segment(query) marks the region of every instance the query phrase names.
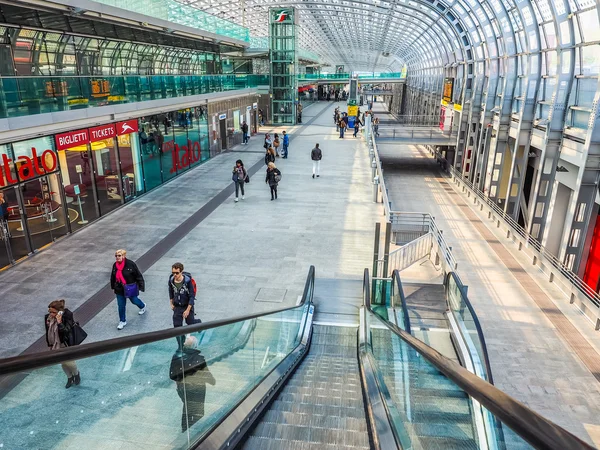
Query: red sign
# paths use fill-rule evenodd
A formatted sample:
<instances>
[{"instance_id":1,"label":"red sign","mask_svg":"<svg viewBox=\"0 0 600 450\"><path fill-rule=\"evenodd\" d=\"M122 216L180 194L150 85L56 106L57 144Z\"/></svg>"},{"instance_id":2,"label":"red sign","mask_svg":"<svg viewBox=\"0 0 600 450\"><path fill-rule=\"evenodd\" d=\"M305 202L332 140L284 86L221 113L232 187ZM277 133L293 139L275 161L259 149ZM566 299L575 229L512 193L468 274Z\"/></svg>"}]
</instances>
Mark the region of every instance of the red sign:
<instances>
[{"instance_id":1,"label":"red sign","mask_svg":"<svg viewBox=\"0 0 600 450\"><path fill-rule=\"evenodd\" d=\"M57 150L63 150L84 144L89 142L88 129L84 129L56 135L55 136Z\"/></svg>"},{"instance_id":2,"label":"red sign","mask_svg":"<svg viewBox=\"0 0 600 450\"><path fill-rule=\"evenodd\" d=\"M172 168L170 169L170 173L174 173L178 170L182 170L194 163L200 161L201 157L201 149L199 141L192 141L188 138L187 145L180 146L173 141L166 142L163 146L162 152L165 153L171 151L172 155Z\"/></svg>"},{"instance_id":3,"label":"red sign","mask_svg":"<svg viewBox=\"0 0 600 450\"><path fill-rule=\"evenodd\" d=\"M14 164L18 171L20 180L23 181L55 171L57 168L57 157L54 151L47 149L38 157L36 148L32 148L32 157L23 156L19 156ZM18 182L11 173L10 168L12 161L6 154L2 154L2 165L4 170L0 172L0 187L15 184Z\"/></svg>"},{"instance_id":4,"label":"red sign","mask_svg":"<svg viewBox=\"0 0 600 450\"><path fill-rule=\"evenodd\" d=\"M117 131L117 135L121 135L133 133L138 131L138 123L137 119L133 119L126 121L122 122L118 122L116 125Z\"/></svg>"},{"instance_id":5,"label":"red sign","mask_svg":"<svg viewBox=\"0 0 600 450\"><path fill-rule=\"evenodd\" d=\"M108 124L88 129L89 133L90 142L95 142L103 140L112 138L116 136L116 130L114 124Z\"/></svg>"}]
</instances>

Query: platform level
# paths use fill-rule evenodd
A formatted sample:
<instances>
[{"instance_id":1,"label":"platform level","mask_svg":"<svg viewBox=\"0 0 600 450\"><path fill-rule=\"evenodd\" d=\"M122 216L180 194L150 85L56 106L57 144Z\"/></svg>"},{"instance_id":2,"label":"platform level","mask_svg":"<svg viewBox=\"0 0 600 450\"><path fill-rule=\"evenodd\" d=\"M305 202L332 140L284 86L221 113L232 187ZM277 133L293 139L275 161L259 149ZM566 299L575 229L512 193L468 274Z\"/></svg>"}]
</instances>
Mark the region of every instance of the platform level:
<instances>
[{"instance_id":1,"label":"platform level","mask_svg":"<svg viewBox=\"0 0 600 450\"><path fill-rule=\"evenodd\" d=\"M521 270L516 270L513 263L507 267L506 257L495 247L499 241L477 228L486 222L473 213L463 198L450 187L449 182L439 171L439 167L429 153L419 146L377 142L382 161L385 181L394 210L410 212L427 212L432 214L450 246L458 263L458 271L464 283L469 286L469 297L481 322L487 345L496 386L590 443L600 444L600 384L594 376L598 373L577 356L578 347L573 347L521 283L539 286L539 292L545 292L559 307L553 313L562 315L573 324L579 336L592 350L594 361L600 358L595 347L598 337L592 325L568 303L558 299L564 297L553 292L545 277L529 269L525 261L520 261ZM408 280L428 283L436 274L424 269L423 281L413 265ZM520 274L529 276L529 280L523 281Z\"/></svg>"},{"instance_id":2,"label":"platform level","mask_svg":"<svg viewBox=\"0 0 600 450\"><path fill-rule=\"evenodd\" d=\"M374 223L378 218L378 206L371 202L371 173L366 145L362 139L339 139L331 120L335 103L315 103L304 111L304 125L288 128L291 137L289 159L275 161L283 174L278 200L272 202L265 180L263 138L259 136L251 138L250 144L218 156L129 204L24 262L0 274L0 296L3 300L4 312L0 320L1 357L15 356L25 350L45 350L43 318L48 302L63 297L93 341L171 327L172 321L167 290L167 282L173 262L181 261L198 282L199 299L196 313L203 321L229 317L295 304L304 286L306 271L311 263L318 267L318 277L325 279L356 279L371 264ZM129 258L137 261L146 279L146 291L140 297L149 305L146 314L138 317L136 306L128 304L127 327L117 332L118 315L113 293L107 284L117 248L125 248ZM246 187L246 200L234 203L231 171L236 159L242 159L251 171L251 182ZM313 179L310 152L318 141L323 151L321 177Z\"/></svg>"}]
</instances>

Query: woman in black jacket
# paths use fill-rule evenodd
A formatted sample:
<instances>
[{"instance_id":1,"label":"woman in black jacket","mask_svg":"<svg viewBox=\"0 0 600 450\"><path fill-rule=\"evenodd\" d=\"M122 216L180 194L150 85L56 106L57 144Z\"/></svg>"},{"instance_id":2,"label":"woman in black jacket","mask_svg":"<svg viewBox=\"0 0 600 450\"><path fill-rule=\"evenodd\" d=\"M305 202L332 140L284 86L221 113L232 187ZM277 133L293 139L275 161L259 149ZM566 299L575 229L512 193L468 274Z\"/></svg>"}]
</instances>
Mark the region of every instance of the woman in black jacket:
<instances>
[{"instance_id":1,"label":"woman in black jacket","mask_svg":"<svg viewBox=\"0 0 600 450\"><path fill-rule=\"evenodd\" d=\"M265 161L265 165L268 165L270 161L274 163L276 158L275 153L275 152L272 147L269 147L266 152L264 160Z\"/></svg>"},{"instance_id":2,"label":"woman in black jacket","mask_svg":"<svg viewBox=\"0 0 600 450\"><path fill-rule=\"evenodd\" d=\"M115 293L117 298L119 316L120 322L116 329L121 330L127 324L126 317L126 300L128 299L139 308L139 315L145 314L146 309L146 305L138 296L140 291L145 291L145 282L142 274L134 262L126 258L126 250L120 249L115 252L116 262L113 264L111 276L111 287Z\"/></svg>"},{"instance_id":3,"label":"woman in black jacket","mask_svg":"<svg viewBox=\"0 0 600 450\"><path fill-rule=\"evenodd\" d=\"M55 350L69 346L74 323L74 318L72 312L65 308L65 300L60 300L52 301L48 306L48 314L45 315L46 340L49 348ZM61 364L63 370L68 378L65 388L70 388L73 384L80 385L80 374L76 364L73 360Z\"/></svg>"},{"instance_id":4,"label":"woman in black jacket","mask_svg":"<svg viewBox=\"0 0 600 450\"><path fill-rule=\"evenodd\" d=\"M278 170L273 162L269 162L268 165L265 182L269 184L271 193L271 201L277 199L277 189L278 183L281 177L281 172Z\"/></svg>"}]
</instances>

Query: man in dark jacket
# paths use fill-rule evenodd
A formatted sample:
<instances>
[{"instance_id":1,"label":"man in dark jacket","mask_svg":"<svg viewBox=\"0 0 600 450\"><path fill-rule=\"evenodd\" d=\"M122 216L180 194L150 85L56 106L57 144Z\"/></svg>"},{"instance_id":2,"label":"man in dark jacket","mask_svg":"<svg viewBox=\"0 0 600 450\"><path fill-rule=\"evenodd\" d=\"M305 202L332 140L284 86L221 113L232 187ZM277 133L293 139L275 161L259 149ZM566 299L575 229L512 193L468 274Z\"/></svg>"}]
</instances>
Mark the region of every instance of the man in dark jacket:
<instances>
[{"instance_id":1,"label":"man in dark jacket","mask_svg":"<svg viewBox=\"0 0 600 450\"><path fill-rule=\"evenodd\" d=\"M168 285L171 308L173 311L173 327L179 327L183 326L183 320L188 326L202 321L195 318L194 306L195 302L195 288L192 281L192 277L188 274L183 272L184 268L183 264L178 262L172 265L172 275L170 276ZM177 338L180 348L182 348L183 343L183 336Z\"/></svg>"},{"instance_id":2,"label":"man in dark jacket","mask_svg":"<svg viewBox=\"0 0 600 450\"><path fill-rule=\"evenodd\" d=\"M320 169L320 162L322 158L322 153L318 143L316 143L315 147L311 152L311 157L313 164L313 171L312 178L315 178L315 173L317 177L319 177Z\"/></svg>"},{"instance_id":3,"label":"man in dark jacket","mask_svg":"<svg viewBox=\"0 0 600 450\"><path fill-rule=\"evenodd\" d=\"M247 145L248 141L248 126L245 120L244 120L241 126L241 130L243 134L243 144L246 145Z\"/></svg>"}]
</instances>

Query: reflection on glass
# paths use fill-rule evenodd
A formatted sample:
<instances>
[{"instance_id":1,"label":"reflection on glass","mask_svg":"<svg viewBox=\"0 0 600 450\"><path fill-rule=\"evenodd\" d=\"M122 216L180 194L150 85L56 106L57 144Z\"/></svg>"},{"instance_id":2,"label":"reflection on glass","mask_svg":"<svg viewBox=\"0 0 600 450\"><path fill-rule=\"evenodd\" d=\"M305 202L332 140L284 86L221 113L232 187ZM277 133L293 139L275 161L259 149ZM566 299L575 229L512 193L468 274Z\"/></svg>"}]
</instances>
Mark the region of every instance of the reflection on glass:
<instances>
[{"instance_id":1,"label":"reflection on glass","mask_svg":"<svg viewBox=\"0 0 600 450\"><path fill-rule=\"evenodd\" d=\"M124 200L128 201L132 200L139 195L144 192L143 176L141 163L140 142L138 138L138 133L131 133L123 135L117 137L119 149L119 154L121 163L122 181L122 185Z\"/></svg>"},{"instance_id":2,"label":"reflection on glass","mask_svg":"<svg viewBox=\"0 0 600 450\"><path fill-rule=\"evenodd\" d=\"M179 352L177 340L173 338L77 361L82 383L65 391L61 364L33 371L4 397L0 405L0 421L3 425L1 443L7 448L63 448L74 446L84 449L134 447L152 444L153 448L187 449L213 425L219 421L298 345L305 305L285 312L268 315L262 318L239 322L186 336L183 350Z\"/></svg>"},{"instance_id":3,"label":"reflection on glass","mask_svg":"<svg viewBox=\"0 0 600 450\"><path fill-rule=\"evenodd\" d=\"M162 167L162 172L163 182L173 178L177 175L177 157L176 159L177 151L175 146L174 133L174 121L176 118L176 112L167 112L169 113L159 115L160 127L164 133L163 137L164 141L161 150L160 156Z\"/></svg>"},{"instance_id":4,"label":"reflection on glass","mask_svg":"<svg viewBox=\"0 0 600 450\"><path fill-rule=\"evenodd\" d=\"M119 160L114 138L111 138L100 141L91 143L92 153L92 162L95 172L96 189L98 193L98 203L100 207L100 214L105 214L120 206L123 201L123 190L119 178L119 173L118 168Z\"/></svg>"},{"instance_id":5,"label":"reflection on glass","mask_svg":"<svg viewBox=\"0 0 600 450\"><path fill-rule=\"evenodd\" d=\"M71 227L73 231L93 221L98 218L98 214L93 192L93 171L91 165L91 158L89 149L87 144L65 149L58 152L62 180L69 211L69 217L74 214L78 217L71 221ZM92 149L99 143L92 143Z\"/></svg>"},{"instance_id":6,"label":"reflection on glass","mask_svg":"<svg viewBox=\"0 0 600 450\"><path fill-rule=\"evenodd\" d=\"M164 140L164 136L161 130L161 126L158 120L158 115L139 118L139 140L141 151L144 173L145 189L148 191L158 186L162 183L162 168L160 155Z\"/></svg>"}]
</instances>

